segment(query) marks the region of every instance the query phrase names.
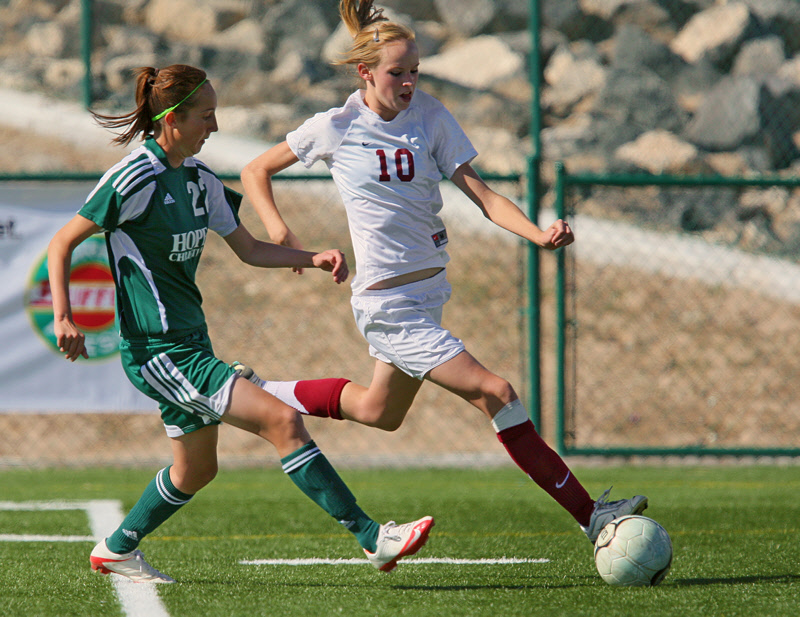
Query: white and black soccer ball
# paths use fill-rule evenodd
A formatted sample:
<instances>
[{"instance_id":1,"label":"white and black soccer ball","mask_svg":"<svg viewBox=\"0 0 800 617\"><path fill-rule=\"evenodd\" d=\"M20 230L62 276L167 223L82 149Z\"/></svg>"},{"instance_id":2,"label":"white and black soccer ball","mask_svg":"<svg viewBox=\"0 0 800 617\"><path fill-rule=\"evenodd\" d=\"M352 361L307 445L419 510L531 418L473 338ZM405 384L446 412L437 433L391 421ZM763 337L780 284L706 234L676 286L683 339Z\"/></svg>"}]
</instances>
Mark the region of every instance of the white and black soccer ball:
<instances>
[{"instance_id":1,"label":"white and black soccer ball","mask_svg":"<svg viewBox=\"0 0 800 617\"><path fill-rule=\"evenodd\" d=\"M608 584L616 586L654 586L663 581L671 567L673 552L671 540L666 530L657 522L647 517L636 515L627 515L614 520L602 529L596 541L594 554L596 566L600 575Z\"/></svg>"}]
</instances>

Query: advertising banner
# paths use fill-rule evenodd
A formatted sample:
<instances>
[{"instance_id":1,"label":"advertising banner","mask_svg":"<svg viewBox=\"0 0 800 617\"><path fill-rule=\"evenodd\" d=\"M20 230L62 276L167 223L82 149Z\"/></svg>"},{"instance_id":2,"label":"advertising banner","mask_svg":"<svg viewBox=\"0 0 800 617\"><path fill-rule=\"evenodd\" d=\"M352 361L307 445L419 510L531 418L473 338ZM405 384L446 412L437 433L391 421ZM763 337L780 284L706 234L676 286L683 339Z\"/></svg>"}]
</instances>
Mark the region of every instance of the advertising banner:
<instances>
[{"instance_id":1,"label":"advertising banner","mask_svg":"<svg viewBox=\"0 0 800 617\"><path fill-rule=\"evenodd\" d=\"M72 413L77 412L153 412L157 405L135 389L127 379L120 364L114 308L115 298L113 280L102 235L93 236L81 244L73 254L70 278L70 295L74 320L85 334L89 360L81 358L71 364L57 349L53 332L53 316L47 268L47 248L52 236L79 210L94 183L77 182L15 183L0 183L0 335L4 344L0 359L0 412Z\"/></svg>"}]
</instances>

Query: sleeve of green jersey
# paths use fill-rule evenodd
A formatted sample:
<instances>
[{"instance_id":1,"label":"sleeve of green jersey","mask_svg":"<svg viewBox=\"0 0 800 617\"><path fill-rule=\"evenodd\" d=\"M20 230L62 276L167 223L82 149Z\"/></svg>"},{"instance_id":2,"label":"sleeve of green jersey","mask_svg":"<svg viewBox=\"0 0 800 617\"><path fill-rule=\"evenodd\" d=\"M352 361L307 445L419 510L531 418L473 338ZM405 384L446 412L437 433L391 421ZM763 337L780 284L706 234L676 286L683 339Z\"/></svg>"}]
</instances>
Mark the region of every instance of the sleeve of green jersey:
<instances>
[{"instance_id":1,"label":"sleeve of green jersey","mask_svg":"<svg viewBox=\"0 0 800 617\"><path fill-rule=\"evenodd\" d=\"M95 223L106 231L113 232L117 227L120 215L119 196L112 184L110 182L99 185L92 193L79 211L79 214Z\"/></svg>"},{"instance_id":2,"label":"sleeve of green jersey","mask_svg":"<svg viewBox=\"0 0 800 617\"><path fill-rule=\"evenodd\" d=\"M231 207L233 211L237 221L237 223L240 222L238 216L239 211L243 197L243 195L236 191L225 186L224 191L225 198Z\"/></svg>"}]
</instances>

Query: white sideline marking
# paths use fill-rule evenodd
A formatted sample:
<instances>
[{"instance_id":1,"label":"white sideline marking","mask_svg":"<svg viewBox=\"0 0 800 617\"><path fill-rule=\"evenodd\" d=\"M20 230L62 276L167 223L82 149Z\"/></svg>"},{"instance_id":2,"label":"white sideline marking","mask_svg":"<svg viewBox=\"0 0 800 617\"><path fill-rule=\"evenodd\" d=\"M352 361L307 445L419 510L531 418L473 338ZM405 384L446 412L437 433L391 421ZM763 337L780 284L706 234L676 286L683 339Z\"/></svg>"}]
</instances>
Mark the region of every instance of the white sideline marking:
<instances>
[{"instance_id":1,"label":"white sideline marking","mask_svg":"<svg viewBox=\"0 0 800 617\"><path fill-rule=\"evenodd\" d=\"M464 559L448 558L409 558L398 561L398 565L441 564L472 565L498 565L534 563L538 564L549 563L549 559L541 558L533 559L501 557L503 558ZM358 565L369 564L369 560L356 558L342 559L302 558L304 559L274 559L240 560L239 565L258 565L297 566L320 565Z\"/></svg>"},{"instance_id":2,"label":"white sideline marking","mask_svg":"<svg viewBox=\"0 0 800 617\"><path fill-rule=\"evenodd\" d=\"M11 542L96 542L95 536L61 535L48 535L26 534L0 534L0 541Z\"/></svg>"},{"instance_id":3,"label":"white sideline marking","mask_svg":"<svg viewBox=\"0 0 800 617\"><path fill-rule=\"evenodd\" d=\"M114 500L93 500L89 501L62 501L16 502L0 501L0 510L13 511L46 511L83 510L87 513L92 536L67 536L24 534L0 534L0 541L25 542L45 541L50 542L97 542L118 526L124 518L120 501ZM135 583L124 577L115 575L109 575L125 615L129 617L170 617L157 594L155 583Z\"/></svg>"}]
</instances>

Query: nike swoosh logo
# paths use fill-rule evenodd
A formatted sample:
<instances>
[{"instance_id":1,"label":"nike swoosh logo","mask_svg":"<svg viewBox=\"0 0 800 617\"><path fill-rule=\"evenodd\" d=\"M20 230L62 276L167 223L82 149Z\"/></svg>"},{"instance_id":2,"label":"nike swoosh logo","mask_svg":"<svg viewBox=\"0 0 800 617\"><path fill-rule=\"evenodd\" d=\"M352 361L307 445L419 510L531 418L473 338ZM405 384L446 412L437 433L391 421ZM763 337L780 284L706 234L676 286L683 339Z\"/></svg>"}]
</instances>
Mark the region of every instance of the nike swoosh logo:
<instances>
[{"instance_id":1,"label":"nike swoosh logo","mask_svg":"<svg viewBox=\"0 0 800 617\"><path fill-rule=\"evenodd\" d=\"M557 489L561 489L566 483L570 476L571 471L568 471L568 472L564 479L559 483L558 481L555 485Z\"/></svg>"}]
</instances>

